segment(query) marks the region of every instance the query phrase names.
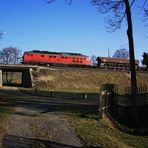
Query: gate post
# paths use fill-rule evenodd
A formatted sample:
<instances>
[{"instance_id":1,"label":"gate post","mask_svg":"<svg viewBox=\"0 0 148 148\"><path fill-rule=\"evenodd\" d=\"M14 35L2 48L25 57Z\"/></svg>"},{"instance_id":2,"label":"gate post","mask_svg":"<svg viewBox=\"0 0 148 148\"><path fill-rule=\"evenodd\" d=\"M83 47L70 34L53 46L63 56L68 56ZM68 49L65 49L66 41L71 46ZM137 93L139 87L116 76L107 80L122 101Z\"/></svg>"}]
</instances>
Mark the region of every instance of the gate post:
<instances>
[{"instance_id":1,"label":"gate post","mask_svg":"<svg viewBox=\"0 0 148 148\"><path fill-rule=\"evenodd\" d=\"M99 112L99 118L102 119L102 93L100 93L99 104L99 110L98 108Z\"/></svg>"},{"instance_id":2,"label":"gate post","mask_svg":"<svg viewBox=\"0 0 148 148\"><path fill-rule=\"evenodd\" d=\"M102 90L100 94L99 107L99 118L101 119L104 112L104 110L105 112L107 107L108 103L107 105L108 99L108 94L109 94L107 90L103 90L103 92Z\"/></svg>"},{"instance_id":3,"label":"gate post","mask_svg":"<svg viewBox=\"0 0 148 148\"><path fill-rule=\"evenodd\" d=\"M99 107L100 115L99 115L101 119L102 117L102 115L104 112L109 113L109 114L114 112L114 94L117 88L117 86L113 84L104 84L101 86L100 101Z\"/></svg>"}]
</instances>

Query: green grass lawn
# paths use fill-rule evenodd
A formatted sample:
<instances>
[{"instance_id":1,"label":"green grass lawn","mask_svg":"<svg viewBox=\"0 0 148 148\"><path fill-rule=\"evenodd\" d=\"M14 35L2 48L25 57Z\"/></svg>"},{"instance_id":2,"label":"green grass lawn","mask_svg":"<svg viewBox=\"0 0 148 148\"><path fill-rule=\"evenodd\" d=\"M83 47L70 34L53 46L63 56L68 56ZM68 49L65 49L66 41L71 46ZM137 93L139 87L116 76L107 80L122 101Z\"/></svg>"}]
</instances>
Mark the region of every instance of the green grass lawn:
<instances>
[{"instance_id":1,"label":"green grass lawn","mask_svg":"<svg viewBox=\"0 0 148 148\"><path fill-rule=\"evenodd\" d=\"M105 148L116 147L124 148L131 147L138 147L136 148L143 147L148 147L148 136L139 136L131 135L121 131L114 127L113 126L107 118L105 116L104 118L100 120L96 118L93 118L95 119L89 117L83 118L76 115L66 115L72 126L74 127L77 132L78 136L83 140L86 146L105 147Z\"/></svg>"}]
</instances>

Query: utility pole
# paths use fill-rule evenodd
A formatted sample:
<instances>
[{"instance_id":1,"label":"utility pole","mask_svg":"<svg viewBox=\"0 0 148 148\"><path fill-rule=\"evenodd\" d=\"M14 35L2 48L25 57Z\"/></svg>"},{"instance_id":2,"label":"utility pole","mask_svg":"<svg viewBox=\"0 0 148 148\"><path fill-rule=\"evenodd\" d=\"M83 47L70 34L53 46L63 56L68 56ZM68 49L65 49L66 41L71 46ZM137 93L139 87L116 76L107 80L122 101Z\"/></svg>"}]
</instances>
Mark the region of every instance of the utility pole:
<instances>
[{"instance_id":1,"label":"utility pole","mask_svg":"<svg viewBox=\"0 0 148 148\"><path fill-rule=\"evenodd\" d=\"M110 58L110 49L108 47L108 58Z\"/></svg>"}]
</instances>

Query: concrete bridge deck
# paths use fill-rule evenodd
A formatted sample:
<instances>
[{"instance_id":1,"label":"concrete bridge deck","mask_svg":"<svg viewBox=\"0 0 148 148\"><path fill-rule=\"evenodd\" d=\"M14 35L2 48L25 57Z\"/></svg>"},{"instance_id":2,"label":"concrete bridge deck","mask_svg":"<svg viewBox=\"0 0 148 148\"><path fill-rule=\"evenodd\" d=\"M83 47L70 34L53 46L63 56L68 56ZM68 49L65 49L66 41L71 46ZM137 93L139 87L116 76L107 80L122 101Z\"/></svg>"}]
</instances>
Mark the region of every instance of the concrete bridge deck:
<instances>
[{"instance_id":1,"label":"concrete bridge deck","mask_svg":"<svg viewBox=\"0 0 148 148\"><path fill-rule=\"evenodd\" d=\"M21 72L22 70L31 69L29 68L33 69L37 69L38 66L27 65L19 64L0 64L0 70L7 71L8 71L12 72L10 71L15 72Z\"/></svg>"}]
</instances>

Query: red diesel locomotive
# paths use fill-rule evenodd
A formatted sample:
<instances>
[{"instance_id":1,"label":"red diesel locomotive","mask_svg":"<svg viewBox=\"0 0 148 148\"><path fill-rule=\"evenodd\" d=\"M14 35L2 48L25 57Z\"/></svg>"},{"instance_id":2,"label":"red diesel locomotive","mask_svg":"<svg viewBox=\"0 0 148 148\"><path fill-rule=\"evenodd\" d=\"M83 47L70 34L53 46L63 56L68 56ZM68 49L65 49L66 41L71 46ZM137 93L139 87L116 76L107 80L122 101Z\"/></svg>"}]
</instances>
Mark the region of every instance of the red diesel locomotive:
<instances>
[{"instance_id":1,"label":"red diesel locomotive","mask_svg":"<svg viewBox=\"0 0 148 148\"><path fill-rule=\"evenodd\" d=\"M34 50L32 51L24 52L23 58L23 62L21 63L26 64L38 65L51 66L58 66L56 65L60 66L64 65L71 66L82 66L80 67L90 66L91 64L91 60L89 60L89 57L81 54L75 53L59 52L52 52L44 51Z\"/></svg>"}]
</instances>

